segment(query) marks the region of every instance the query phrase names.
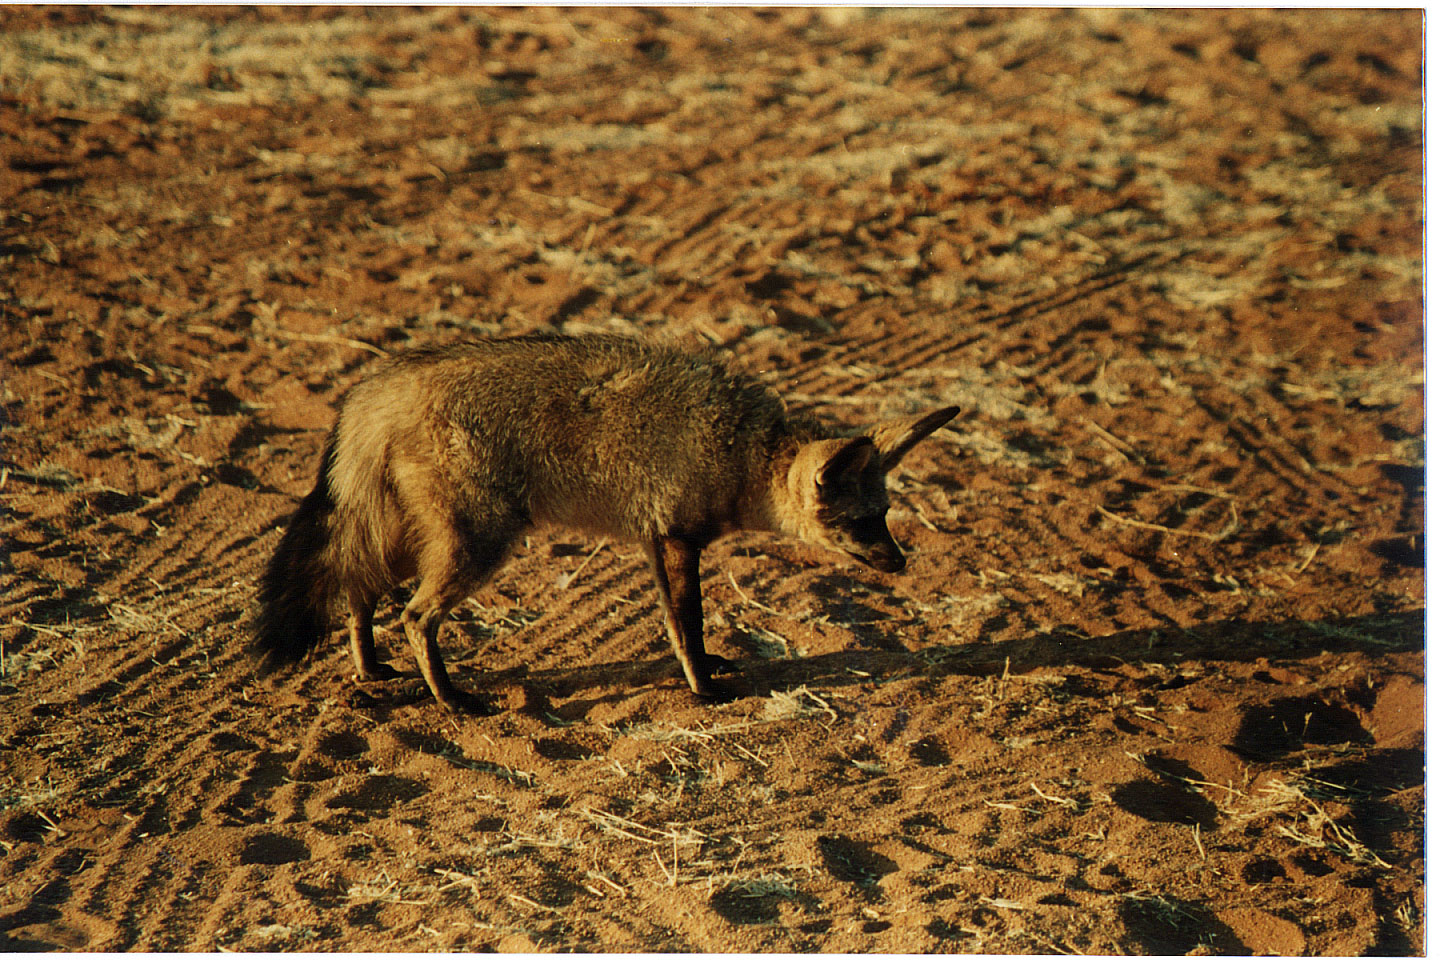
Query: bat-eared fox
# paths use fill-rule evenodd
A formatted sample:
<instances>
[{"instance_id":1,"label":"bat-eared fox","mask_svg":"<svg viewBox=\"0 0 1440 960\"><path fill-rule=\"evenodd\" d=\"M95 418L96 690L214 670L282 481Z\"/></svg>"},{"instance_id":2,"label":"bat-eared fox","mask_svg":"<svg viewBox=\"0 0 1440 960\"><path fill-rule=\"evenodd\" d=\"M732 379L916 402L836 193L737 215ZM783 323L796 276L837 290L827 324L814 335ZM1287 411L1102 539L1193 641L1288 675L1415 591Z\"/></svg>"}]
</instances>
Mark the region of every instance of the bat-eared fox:
<instances>
[{"instance_id":1,"label":"bat-eared fox","mask_svg":"<svg viewBox=\"0 0 1440 960\"><path fill-rule=\"evenodd\" d=\"M885 476L907 451L958 413L956 406L881 422L854 436L841 436L806 417L788 416L778 393L714 360L618 337L535 335L421 349L393 357L347 392L325 445L314 489L301 501L261 579L255 642L267 669L301 660L327 636L329 606L342 597L349 606L350 653L360 680L391 679L399 674L377 660L372 631L373 610L383 593L414 576L419 582L402 615L404 631L432 694L447 709L466 709L473 700L451 683L436 641L447 613L483 585L527 530L551 523L642 545L659 586L665 627L692 692L708 699L723 695L711 676L729 662L703 648L699 561L700 550L724 533L739 530L769 531L838 550L882 572L900 572L906 561L888 530Z\"/></svg>"}]
</instances>

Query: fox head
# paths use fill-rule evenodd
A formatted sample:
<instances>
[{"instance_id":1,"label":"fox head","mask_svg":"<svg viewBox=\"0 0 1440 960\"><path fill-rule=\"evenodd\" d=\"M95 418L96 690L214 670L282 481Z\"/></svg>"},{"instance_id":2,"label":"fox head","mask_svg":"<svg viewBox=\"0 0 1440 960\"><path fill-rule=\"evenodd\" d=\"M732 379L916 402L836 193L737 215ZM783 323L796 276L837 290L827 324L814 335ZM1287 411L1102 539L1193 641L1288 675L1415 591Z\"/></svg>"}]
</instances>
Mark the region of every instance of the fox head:
<instances>
[{"instance_id":1,"label":"fox head","mask_svg":"<svg viewBox=\"0 0 1440 960\"><path fill-rule=\"evenodd\" d=\"M958 414L959 407L946 407L926 414L885 421L855 437L810 441L800 446L786 476L786 501L780 512L785 532L807 542L839 550L882 572L897 572L905 568L905 558L888 530L885 518L889 504L884 478L913 446Z\"/></svg>"}]
</instances>

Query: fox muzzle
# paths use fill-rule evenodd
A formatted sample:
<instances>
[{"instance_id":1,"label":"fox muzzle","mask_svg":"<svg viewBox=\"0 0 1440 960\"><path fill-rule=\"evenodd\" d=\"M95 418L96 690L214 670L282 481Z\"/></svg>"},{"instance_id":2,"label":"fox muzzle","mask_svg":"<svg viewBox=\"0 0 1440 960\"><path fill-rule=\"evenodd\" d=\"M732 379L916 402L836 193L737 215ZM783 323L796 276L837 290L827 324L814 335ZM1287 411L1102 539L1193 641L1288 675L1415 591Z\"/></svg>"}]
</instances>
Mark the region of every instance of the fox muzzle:
<instances>
[{"instance_id":1,"label":"fox muzzle","mask_svg":"<svg viewBox=\"0 0 1440 960\"><path fill-rule=\"evenodd\" d=\"M853 557L871 568L888 573L896 573L902 571L906 565L906 560L897 547L893 545L877 545L864 552L854 551L847 551Z\"/></svg>"},{"instance_id":2,"label":"fox muzzle","mask_svg":"<svg viewBox=\"0 0 1440 960\"><path fill-rule=\"evenodd\" d=\"M846 532L848 536L838 545L857 560L875 569L888 573L897 573L905 568L906 560L885 523L883 516L862 520Z\"/></svg>"}]
</instances>

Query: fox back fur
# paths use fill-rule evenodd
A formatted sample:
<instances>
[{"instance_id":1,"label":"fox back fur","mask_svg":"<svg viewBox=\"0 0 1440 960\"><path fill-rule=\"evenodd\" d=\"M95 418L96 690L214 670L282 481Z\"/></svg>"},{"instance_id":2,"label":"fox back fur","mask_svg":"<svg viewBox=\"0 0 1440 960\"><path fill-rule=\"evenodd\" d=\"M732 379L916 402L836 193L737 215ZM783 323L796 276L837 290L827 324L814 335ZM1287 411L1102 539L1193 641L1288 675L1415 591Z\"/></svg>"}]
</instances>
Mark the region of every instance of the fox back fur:
<instances>
[{"instance_id":1,"label":"fox back fur","mask_svg":"<svg viewBox=\"0 0 1440 960\"><path fill-rule=\"evenodd\" d=\"M905 561L886 528L885 475L913 445L959 412L953 407L879 424L856 437L835 436L813 420L788 416L779 394L714 360L618 337L536 335L417 350L392 358L347 393L324 449L315 488L301 502L261 580L256 639L267 669L302 660L328 633L328 610L341 597L349 605L351 653L360 680L397 676L375 658L371 619L376 602L390 588L418 574L416 591L402 614L405 633L432 694L452 710L474 705L449 679L435 639L447 612L484 584L523 533L535 525L561 525L643 545L660 588L665 625L692 691L707 698L721 695L710 675L729 663L703 650L698 567L699 550L724 533L740 529L766 530L841 550L882 571L902 570Z\"/></svg>"}]
</instances>

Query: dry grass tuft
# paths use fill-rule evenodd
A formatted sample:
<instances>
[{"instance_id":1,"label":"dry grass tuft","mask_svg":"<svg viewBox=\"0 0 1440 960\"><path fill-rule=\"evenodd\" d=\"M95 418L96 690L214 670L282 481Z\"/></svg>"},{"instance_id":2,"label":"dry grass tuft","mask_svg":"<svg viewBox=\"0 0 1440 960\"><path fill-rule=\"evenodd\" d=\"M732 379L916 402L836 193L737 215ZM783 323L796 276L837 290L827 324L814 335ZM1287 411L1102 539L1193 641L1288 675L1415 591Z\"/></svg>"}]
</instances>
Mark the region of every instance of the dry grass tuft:
<instances>
[{"instance_id":1,"label":"dry grass tuft","mask_svg":"<svg viewBox=\"0 0 1440 960\"><path fill-rule=\"evenodd\" d=\"M1337 822L1321 804L1311 797L1305 788L1309 778L1300 777L1295 782L1279 779L1271 780L1262 788L1263 808L1270 816L1285 814L1291 818L1290 822L1278 824L1275 828L1280 835L1307 847L1331 851L1363 866L1375 866L1390 870L1392 866L1359 840L1353 831Z\"/></svg>"}]
</instances>

